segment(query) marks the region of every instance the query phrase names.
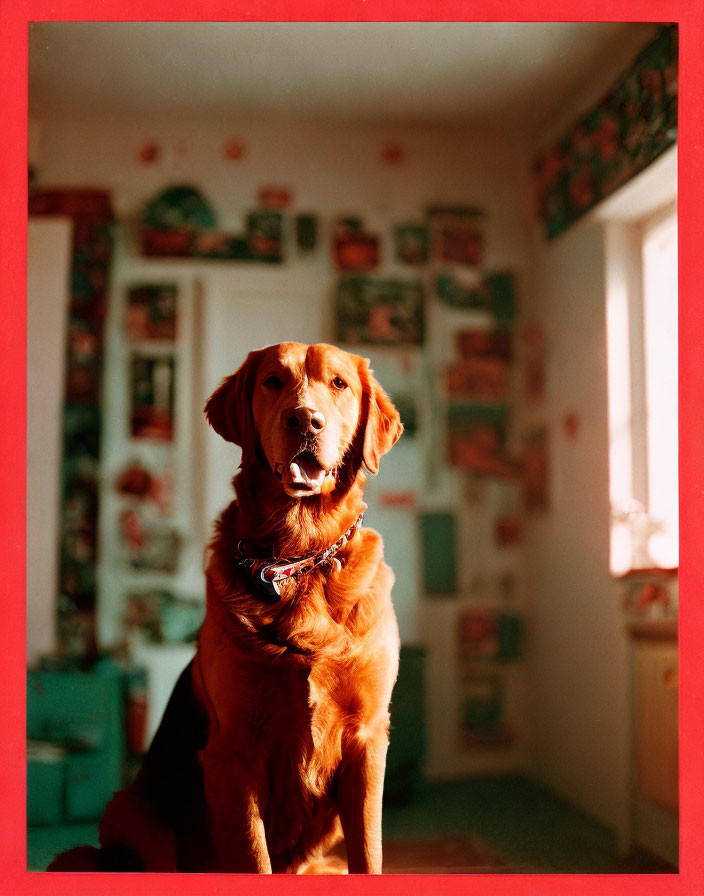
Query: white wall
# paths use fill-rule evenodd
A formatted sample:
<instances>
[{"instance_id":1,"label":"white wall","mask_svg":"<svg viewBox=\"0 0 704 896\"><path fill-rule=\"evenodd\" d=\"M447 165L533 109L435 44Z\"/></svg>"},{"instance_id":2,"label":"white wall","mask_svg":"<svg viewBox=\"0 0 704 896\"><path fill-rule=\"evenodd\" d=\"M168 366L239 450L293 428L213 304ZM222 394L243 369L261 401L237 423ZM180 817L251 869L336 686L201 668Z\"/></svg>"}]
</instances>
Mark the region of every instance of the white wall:
<instances>
[{"instance_id":1,"label":"white wall","mask_svg":"<svg viewBox=\"0 0 704 896\"><path fill-rule=\"evenodd\" d=\"M536 223L531 226L529 275L524 313L526 322L539 321L547 337L548 374L545 399L540 404L523 406L520 425L525 431L545 423L549 432L550 508L544 515L534 514L526 527L526 590L529 597L527 644L527 671L530 699L530 769L542 782L616 831L619 847L627 846L630 832L631 720L626 623L621 607L623 588L609 575L609 493L606 340L606 255L604 209L610 206L618 217L619 195L636 193L646 204L672 192L673 157L664 161L664 178L652 175L659 162L639 175L640 189L632 182L553 241L547 241ZM601 99L644 44L642 35L585 84L585 88L559 119L547 124L540 140L526 157L524 167L527 172L532 158L565 133L584 111ZM566 414L576 414L580 423L576 438L570 439L562 425ZM630 211L636 209L638 200L631 200Z\"/></svg>"},{"instance_id":2,"label":"white wall","mask_svg":"<svg viewBox=\"0 0 704 896\"><path fill-rule=\"evenodd\" d=\"M545 401L524 414L524 426L547 422L549 437L550 507L546 514L534 514L526 528L526 579L530 605L527 639L532 741L531 750L532 769L542 781L611 827L625 832L628 791L629 707L627 681L627 646L618 590L609 573L609 506L604 254L603 228L591 220L578 223L551 243L538 242L535 247L535 275L532 311L546 329L548 344L548 374ZM577 438L569 439L561 423L567 413L579 416Z\"/></svg>"},{"instance_id":3,"label":"white wall","mask_svg":"<svg viewBox=\"0 0 704 896\"><path fill-rule=\"evenodd\" d=\"M295 210L317 212L327 225L332 215L361 214L371 230L419 215L429 203L475 203L488 210L487 265L519 264L525 250L523 210L516 206L521 173L515 144L501 135L457 129L366 126L258 120L225 122L167 121L52 121L30 122L39 180L43 185L93 185L111 189L118 217L136 218L144 201L161 188L175 182L195 182L218 213L223 229L240 229L245 211L255 206L257 186L273 184L292 188ZM379 153L387 141L401 144L406 155L403 163L392 167L381 162ZM162 149L160 160L151 165L141 165L137 157L144 142L155 141ZM246 148L241 161L228 161L224 155L225 142L236 137ZM330 271L328 252L310 262L320 270ZM383 264L392 265L391 241L385 240ZM322 232L327 247L328 230Z\"/></svg>"}]
</instances>

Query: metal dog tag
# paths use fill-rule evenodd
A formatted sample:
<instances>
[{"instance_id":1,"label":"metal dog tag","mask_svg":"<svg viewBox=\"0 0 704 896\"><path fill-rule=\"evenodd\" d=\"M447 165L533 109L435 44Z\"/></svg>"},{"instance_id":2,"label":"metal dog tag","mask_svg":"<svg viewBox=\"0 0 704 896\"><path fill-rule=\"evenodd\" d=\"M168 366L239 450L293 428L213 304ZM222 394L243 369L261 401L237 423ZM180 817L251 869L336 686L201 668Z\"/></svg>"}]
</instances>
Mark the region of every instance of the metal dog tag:
<instances>
[{"instance_id":1,"label":"metal dog tag","mask_svg":"<svg viewBox=\"0 0 704 896\"><path fill-rule=\"evenodd\" d=\"M261 570L259 578L260 578L260 589L265 595L271 599L278 599L280 596L279 586L277 582L265 578L265 574L268 568L267 566Z\"/></svg>"}]
</instances>

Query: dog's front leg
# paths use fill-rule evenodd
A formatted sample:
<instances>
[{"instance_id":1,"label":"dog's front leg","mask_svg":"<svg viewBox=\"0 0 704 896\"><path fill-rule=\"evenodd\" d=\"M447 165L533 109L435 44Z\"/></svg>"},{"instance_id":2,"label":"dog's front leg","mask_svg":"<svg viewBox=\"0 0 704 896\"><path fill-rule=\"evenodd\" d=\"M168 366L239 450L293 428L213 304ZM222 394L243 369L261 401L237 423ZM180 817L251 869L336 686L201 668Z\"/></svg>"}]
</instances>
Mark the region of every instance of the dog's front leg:
<instances>
[{"instance_id":1,"label":"dog's front leg","mask_svg":"<svg viewBox=\"0 0 704 896\"><path fill-rule=\"evenodd\" d=\"M388 745L388 735L385 727L365 737L363 743L358 742L353 748L340 774L338 785L338 806L344 835L350 873L382 873L382 801L385 764Z\"/></svg>"},{"instance_id":2,"label":"dog's front leg","mask_svg":"<svg viewBox=\"0 0 704 896\"><path fill-rule=\"evenodd\" d=\"M210 826L220 870L234 872L271 873L271 866L261 812L261 801L264 796L253 787L251 771L246 769L233 756L227 745L210 742L201 754L205 790Z\"/></svg>"}]
</instances>

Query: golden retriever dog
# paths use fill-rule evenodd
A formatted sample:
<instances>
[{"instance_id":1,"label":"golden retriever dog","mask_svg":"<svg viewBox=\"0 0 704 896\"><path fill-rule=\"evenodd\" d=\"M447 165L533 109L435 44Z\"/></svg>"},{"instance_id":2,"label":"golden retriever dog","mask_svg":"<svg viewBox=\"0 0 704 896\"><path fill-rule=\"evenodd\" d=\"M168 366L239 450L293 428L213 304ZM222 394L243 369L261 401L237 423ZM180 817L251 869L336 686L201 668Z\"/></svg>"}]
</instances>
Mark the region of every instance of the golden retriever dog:
<instances>
[{"instance_id":1,"label":"golden retriever dog","mask_svg":"<svg viewBox=\"0 0 704 896\"><path fill-rule=\"evenodd\" d=\"M207 560L207 608L196 655L177 683L158 732L134 784L114 796L100 825L101 850L81 847L57 858L49 870L71 869L317 873L343 870L325 855L343 837L350 873L382 872L381 812L391 693L398 669L399 635L390 595L394 575L384 561L380 534L363 527L365 469L376 474L381 458L403 433L399 415L363 359L326 344L284 343L252 352L237 372L225 379L206 404L205 413L215 432L242 449L241 467L233 481L236 497L218 520Z\"/></svg>"}]
</instances>

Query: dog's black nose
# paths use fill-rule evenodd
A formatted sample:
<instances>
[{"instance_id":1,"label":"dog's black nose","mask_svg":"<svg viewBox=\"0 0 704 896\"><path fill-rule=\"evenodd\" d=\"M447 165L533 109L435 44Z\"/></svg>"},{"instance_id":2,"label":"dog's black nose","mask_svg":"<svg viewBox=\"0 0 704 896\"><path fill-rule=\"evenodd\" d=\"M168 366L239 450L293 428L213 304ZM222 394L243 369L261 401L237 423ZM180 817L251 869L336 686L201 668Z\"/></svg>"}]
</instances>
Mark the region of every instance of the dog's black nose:
<instances>
[{"instance_id":1,"label":"dog's black nose","mask_svg":"<svg viewBox=\"0 0 704 896\"><path fill-rule=\"evenodd\" d=\"M320 411L316 411L305 407L298 407L284 411L282 418L286 428L297 430L303 433L317 434L321 432L325 425L325 417Z\"/></svg>"}]
</instances>

